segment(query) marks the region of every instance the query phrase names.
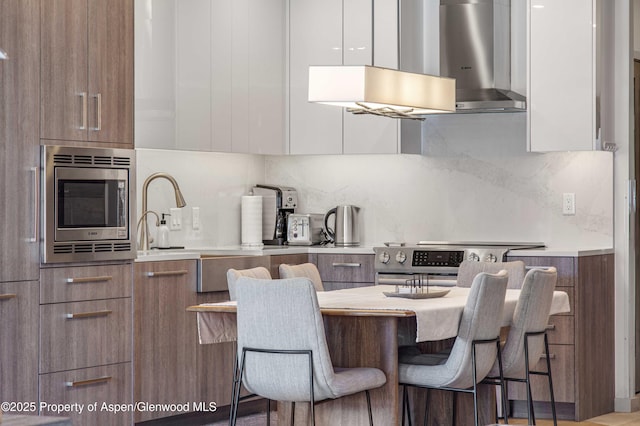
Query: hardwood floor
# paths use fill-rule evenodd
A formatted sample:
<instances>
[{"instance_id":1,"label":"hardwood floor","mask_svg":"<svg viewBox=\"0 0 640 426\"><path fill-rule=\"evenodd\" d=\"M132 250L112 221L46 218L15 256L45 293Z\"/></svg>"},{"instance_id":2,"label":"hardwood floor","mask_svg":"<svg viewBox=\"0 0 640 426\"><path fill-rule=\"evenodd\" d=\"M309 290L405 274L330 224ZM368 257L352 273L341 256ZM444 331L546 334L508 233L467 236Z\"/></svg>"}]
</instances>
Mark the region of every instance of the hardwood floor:
<instances>
[{"instance_id":1,"label":"hardwood floor","mask_svg":"<svg viewBox=\"0 0 640 426\"><path fill-rule=\"evenodd\" d=\"M601 416L582 422L559 421L557 426L640 426L640 412L632 413L612 413ZM245 417L239 418L237 424L239 426L261 426L265 425L265 419L264 414L258 414ZM552 426L554 423L550 420L536 420L537 426ZM509 424L526 425L527 423L526 419L510 419ZM229 424L225 421L215 423L209 426L220 426ZM275 418L277 415L272 418L272 425L276 424Z\"/></svg>"}]
</instances>

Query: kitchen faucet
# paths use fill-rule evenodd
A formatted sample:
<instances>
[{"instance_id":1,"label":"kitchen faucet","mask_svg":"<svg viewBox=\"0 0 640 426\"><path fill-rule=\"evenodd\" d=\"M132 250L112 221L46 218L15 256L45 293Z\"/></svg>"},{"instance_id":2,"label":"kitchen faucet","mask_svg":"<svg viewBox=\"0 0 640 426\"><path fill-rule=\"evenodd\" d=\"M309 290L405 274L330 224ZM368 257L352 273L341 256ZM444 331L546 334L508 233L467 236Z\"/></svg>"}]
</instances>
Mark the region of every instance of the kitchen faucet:
<instances>
[{"instance_id":1,"label":"kitchen faucet","mask_svg":"<svg viewBox=\"0 0 640 426\"><path fill-rule=\"evenodd\" d=\"M167 173L162 172L158 172L147 177L143 184L142 193L142 208L143 214L140 219L142 227L140 234L139 245L139 249L144 250L149 250L149 245L152 240L150 236L146 217L148 212L147 205L147 193L149 184L154 180L158 178L163 178L168 180L172 185L175 191L176 205L179 208L186 206L186 203L176 180L172 176Z\"/></svg>"}]
</instances>

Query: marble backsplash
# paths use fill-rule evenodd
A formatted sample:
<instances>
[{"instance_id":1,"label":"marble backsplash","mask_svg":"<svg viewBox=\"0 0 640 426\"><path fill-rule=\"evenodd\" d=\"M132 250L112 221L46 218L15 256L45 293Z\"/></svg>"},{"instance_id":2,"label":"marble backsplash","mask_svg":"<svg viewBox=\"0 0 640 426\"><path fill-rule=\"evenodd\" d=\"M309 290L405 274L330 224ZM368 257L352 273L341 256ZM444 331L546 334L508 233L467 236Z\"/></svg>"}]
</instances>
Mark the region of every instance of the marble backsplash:
<instances>
[{"instance_id":1,"label":"marble backsplash","mask_svg":"<svg viewBox=\"0 0 640 426\"><path fill-rule=\"evenodd\" d=\"M524 114L474 114L465 116L431 117L425 121L424 155L269 156L137 149L138 179L138 215L140 211L141 187L145 177L158 170L173 174L181 186L188 205L183 211L183 231L171 231L172 245L219 246L240 244L240 197L257 183L291 186L298 189L300 213L322 213L339 204L353 204L361 207L361 238L363 244L378 244L384 241L452 240L521 241L543 242L552 247L613 247L613 161L611 152L526 153ZM155 181L149 187L149 208L166 214L175 202L169 182ZM565 191L575 193L576 215L562 216L562 195ZM194 205L201 208L201 226L198 231L191 228L191 209Z\"/></svg>"}]
</instances>

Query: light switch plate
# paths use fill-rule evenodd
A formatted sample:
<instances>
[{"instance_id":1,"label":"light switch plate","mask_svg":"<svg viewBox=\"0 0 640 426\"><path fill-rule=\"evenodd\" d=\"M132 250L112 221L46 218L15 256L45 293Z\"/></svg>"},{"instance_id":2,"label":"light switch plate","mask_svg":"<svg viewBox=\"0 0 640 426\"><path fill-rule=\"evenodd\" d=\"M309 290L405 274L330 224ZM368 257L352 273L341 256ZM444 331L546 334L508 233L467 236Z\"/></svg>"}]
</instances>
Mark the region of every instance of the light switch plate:
<instances>
[{"instance_id":1,"label":"light switch plate","mask_svg":"<svg viewBox=\"0 0 640 426\"><path fill-rule=\"evenodd\" d=\"M170 222L169 226L170 230L181 230L182 228L182 209L180 208L171 208L170 211Z\"/></svg>"}]
</instances>

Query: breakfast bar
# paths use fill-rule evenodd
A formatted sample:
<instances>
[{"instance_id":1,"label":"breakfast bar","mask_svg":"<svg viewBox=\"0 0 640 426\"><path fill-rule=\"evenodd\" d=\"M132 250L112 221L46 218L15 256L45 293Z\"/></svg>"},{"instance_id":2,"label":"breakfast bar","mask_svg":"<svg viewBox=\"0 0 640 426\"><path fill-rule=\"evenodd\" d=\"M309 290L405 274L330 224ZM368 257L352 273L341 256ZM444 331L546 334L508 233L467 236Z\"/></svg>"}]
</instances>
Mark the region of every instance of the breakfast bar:
<instances>
[{"instance_id":1,"label":"breakfast bar","mask_svg":"<svg viewBox=\"0 0 640 426\"><path fill-rule=\"evenodd\" d=\"M371 398L375 424L395 425L400 423L400 392L398 384L398 327L401 318L415 318L417 341L430 341L456 337L459 319L466 302L469 289L454 287L444 296L417 300L398 297L388 297L383 294L395 292L395 286L381 285L317 293L318 300L324 319L328 345L334 365L345 367L367 366L380 368L386 374L387 382L384 387L371 391ZM191 306L187 310L197 312L200 344L214 343L235 340L235 321L236 301ZM316 406L317 423L325 425L338 424L363 425L368 423L361 395L354 395L340 400L324 402ZM507 290L503 315L503 325L508 327L519 296L520 290ZM483 402L480 408L481 421L487 424L493 421L494 410L492 405L493 397L487 388L483 393ZM566 312L570 309L568 296L565 292L555 291L550 314ZM279 404L279 423L289 424L289 409L280 409L285 404ZM303 404L298 404L297 409L306 410ZM303 415L297 414L295 419L305 419Z\"/></svg>"}]
</instances>

